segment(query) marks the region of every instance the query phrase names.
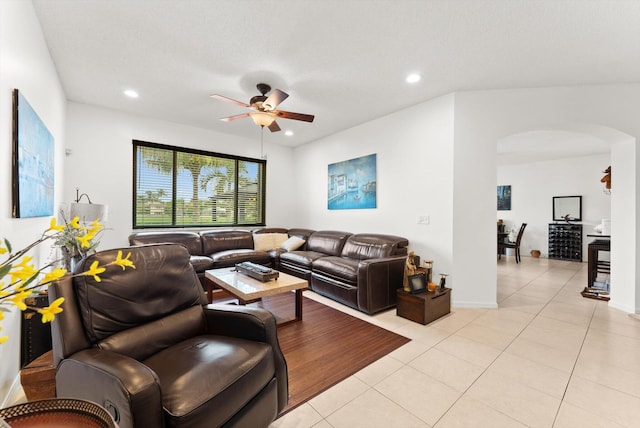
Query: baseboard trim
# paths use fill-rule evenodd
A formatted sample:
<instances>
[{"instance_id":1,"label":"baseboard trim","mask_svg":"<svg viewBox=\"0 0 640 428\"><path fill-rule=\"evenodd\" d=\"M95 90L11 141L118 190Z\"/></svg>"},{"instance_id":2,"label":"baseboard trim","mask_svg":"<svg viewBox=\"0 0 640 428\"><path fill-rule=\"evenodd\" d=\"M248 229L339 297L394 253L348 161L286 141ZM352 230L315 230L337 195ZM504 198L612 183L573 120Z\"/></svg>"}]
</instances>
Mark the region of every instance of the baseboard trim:
<instances>
[{"instance_id":1,"label":"baseboard trim","mask_svg":"<svg viewBox=\"0 0 640 428\"><path fill-rule=\"evenodd\" d=\"M452 309L457 307L458 308L465 308L486 309L494 309L498 308L498 304L495 302L469 302L452 300L451 305Z\"/></svg>"},{"instance_id":2,"label":"baseboard trim","mask_svg":"<svg viewBox=\"0 0 640 428\"><path fill-rule=\"evenodd\" d=\"M620 303L613 295L613 298L609 301L608 306L612 308L620 310L629 314L634 314L639 312L632 306L620 304Z\"/></svg>"}]
</instances>

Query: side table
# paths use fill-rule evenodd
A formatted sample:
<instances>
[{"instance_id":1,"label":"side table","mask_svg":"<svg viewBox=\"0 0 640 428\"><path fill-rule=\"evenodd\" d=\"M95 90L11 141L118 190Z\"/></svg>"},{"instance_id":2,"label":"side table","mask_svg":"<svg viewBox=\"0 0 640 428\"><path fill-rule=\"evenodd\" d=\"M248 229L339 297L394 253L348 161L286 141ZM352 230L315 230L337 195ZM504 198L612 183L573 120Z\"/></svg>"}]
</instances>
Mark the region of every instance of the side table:
<instances>
[{"instance_id":1,"label":"side table","mask_svg":"<svg viewBox=\"0 0 640 428\"><path fill-rule=\"evenodd\" d=\"M401 289L397 289L397 315L418 323L425 325L449 313L450 313L450 302L451 288L445 288L444 290L428 291L416 294L412 294Z\"/></svg>"},{"instance_id":2,"label":"side table","mask_svg":"<svg viewBox=\"0 0 640 428\"><path fill-rule=\"evenodd\" d=\"M48 351L40 356L24 367L20 372L20 380L27 399L29 401L33 401L54 398L56 397L55 386L55 378L56 370L53 361L53 351Z\"/></svg>"}]
</instances>

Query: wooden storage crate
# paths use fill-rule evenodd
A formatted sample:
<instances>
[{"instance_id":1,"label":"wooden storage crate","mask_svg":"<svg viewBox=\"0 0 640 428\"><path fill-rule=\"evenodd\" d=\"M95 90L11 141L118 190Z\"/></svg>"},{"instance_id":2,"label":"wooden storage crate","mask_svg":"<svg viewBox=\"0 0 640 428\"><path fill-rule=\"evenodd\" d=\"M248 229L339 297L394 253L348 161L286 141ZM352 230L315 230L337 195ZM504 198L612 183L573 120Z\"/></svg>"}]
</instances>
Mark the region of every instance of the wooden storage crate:
<instances>
[{"instance_id":1,"label":"wooden storage crate","mask_svg":"<svg viewBox=\"0 0 640 428\"><path fill-rule=\"evenodd\" d=\"M52 398L56 398L55 383L55 377L56 371L53 362L53 351L48 351L25 366L20 372L20 378L22 386L28 401L33 401Z\"/></svg>"},{"instance_id":2,"label":"wooden storage crate","mask_svg":"<svg viewBox=\"0 0 640 428\"><path fill-rule=\"evenodd\" d=\"M397 290L397 315L425 325L449 313L450 313L450 297L451 289L446 288L442 291L428 291L416 294L411 294L401 289Z\"/></svg>"}]
</instances>

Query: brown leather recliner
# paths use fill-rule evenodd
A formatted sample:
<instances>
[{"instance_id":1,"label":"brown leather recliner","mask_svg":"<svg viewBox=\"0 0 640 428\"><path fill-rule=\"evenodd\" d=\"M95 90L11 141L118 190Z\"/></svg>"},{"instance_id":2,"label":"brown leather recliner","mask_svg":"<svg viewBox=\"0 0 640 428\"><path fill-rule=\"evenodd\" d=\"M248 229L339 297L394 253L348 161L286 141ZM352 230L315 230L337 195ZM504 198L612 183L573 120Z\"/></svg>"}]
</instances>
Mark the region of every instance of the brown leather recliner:
<instances>
[{"instance_id":1,"label":"brown leather recliner","mask_svg":"<svg viewBox=\"0 0 640 428\"><path fill-rule=\"evenodd\" d=\"M66 277L49 288L49 301L64 297L63 310L52 323L57 396L91 400L105 407L121 427L225 427L238 426L267 427L286 405L288 398L287 366L278 344L275 318L265 309L228 305L203 305L206 301L186 248L177 244L155 244L121 249L125 255L129 252L136 269L111 266L95 280L92 276ZM95 260L102 266L116 259L118 249L97 252L82 263L85 272Z\"/></svg>"}]
</instances>

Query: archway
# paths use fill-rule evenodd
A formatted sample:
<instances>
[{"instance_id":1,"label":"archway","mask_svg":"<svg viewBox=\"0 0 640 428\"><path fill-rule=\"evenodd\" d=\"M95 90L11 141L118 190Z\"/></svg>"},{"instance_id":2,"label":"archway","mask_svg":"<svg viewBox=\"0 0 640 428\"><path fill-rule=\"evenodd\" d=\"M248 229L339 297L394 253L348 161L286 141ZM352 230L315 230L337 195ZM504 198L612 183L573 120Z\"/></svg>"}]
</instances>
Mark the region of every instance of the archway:
<instances>
[{"instance_id":1,"label":"archway","mask_svg":"<svg viewBox=\"0 0 640 428\"><path fill-rule=\"evenodd\" d=\"M500 171L508 170L514 165L531 183L531 188L539 188L529 199L529 204L520 204L511 217L522 216L525 211L531 225L529 245L524 242L522 252L526 255L531 248L537 246L546 248L546 225L551 219L551 193L566 194L584 194L583 231L584 238L604 218L610 218L612 225L612 270L611 274L612 290L610 305L627 312L635 312L638 305L637 301L640 291L636 282L637 277L635 240L628 240L628 236L636 236L636 197L637 189L636 168L638 155L635 138L615 129L593 124L567 124L541 127L511 134L497 140L498 185L504 175ZM602 191L603 185L598 181L607 165L612 167L613 189L610 196ZM586 249L589 239L583 239L583 260L586 261ZM541 205L541 210L535 213L537 205ZM544 198L543 204L535 198ZM540 174L532 174L533 169ZM578 182L587 179L587 183Z\"/></svg>"}]
</instances>

